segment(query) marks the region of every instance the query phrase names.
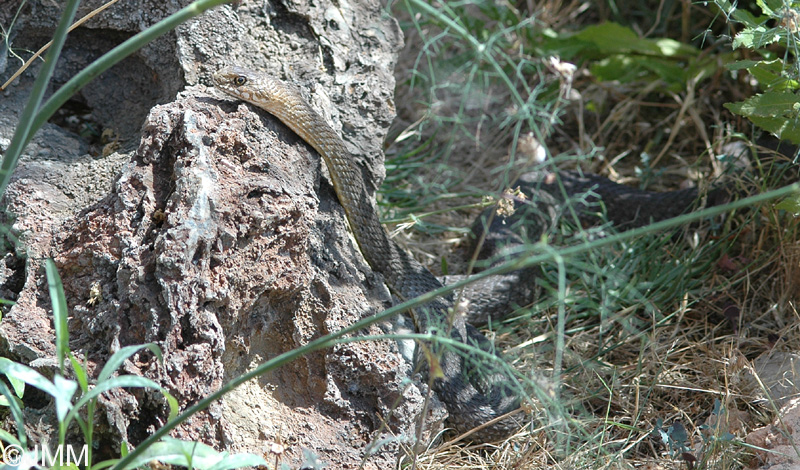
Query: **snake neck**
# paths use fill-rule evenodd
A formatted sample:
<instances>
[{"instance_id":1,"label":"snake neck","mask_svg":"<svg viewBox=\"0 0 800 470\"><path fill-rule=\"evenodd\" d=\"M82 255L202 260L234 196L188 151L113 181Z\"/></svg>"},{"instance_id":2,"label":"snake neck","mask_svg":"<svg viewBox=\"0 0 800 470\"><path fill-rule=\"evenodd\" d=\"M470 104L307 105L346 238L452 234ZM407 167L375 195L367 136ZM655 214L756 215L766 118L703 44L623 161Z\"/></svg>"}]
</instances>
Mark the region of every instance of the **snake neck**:
<instances>
[{"instance_id":1,"label":"snake neck","mask_svg":"<svg viewBox=\"0 0 800 470\"><path fill-rule=\"evenodd\" d=\"M412 299L443 286L432 273L390 239L379 220L377 209L367 191L362 174L341 137L326 124L322 124L322 118L306 105L298 102L296 105L285 107L273 113L320 154L328 167L332 183L348 220L351 229L362 253L370 266L383 275L394 294L405 300Z\"/></svg>"}]
</instances>

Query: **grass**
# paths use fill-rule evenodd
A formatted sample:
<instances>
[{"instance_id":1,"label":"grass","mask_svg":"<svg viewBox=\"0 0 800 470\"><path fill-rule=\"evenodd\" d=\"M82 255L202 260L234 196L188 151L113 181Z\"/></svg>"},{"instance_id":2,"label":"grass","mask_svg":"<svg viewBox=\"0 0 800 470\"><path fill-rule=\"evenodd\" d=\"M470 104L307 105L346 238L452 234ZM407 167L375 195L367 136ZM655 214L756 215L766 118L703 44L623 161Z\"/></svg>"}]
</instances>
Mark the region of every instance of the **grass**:
<instances>
[{"instance_id":1,"label":"grass","mask_svg":"<svg viewBox=\"0 0 800 470\"><path fill-rule=\"evenodd\" d=\"M754 358L774 348L796 350L800 339L795 329L798 287L792 280L798 266L797 221L768 203L664 232L655 230L603 246L571 251L585 241L602 237L602 229L579 230L565 225L563 235L549 245L558 255L544 265L540 283L545 293L537 304L518 309L489 330L517 370L532 380L550 377L549 391L559 397L533 413L538 425L497 446L436 447L420 458L420 468L606 468L646 462L660 468L691 464L703 468L730 468L747 464L749 451L744 434L770 420L774 413L749 404L759 393L745 377ZM399 115L387 156L387 180L381 193L385 219L407 222L395 228L396 238L434 271L458 273L468 265L456 255L483 197L497 194L531 164L516 142L529 133L549 147L548 157L561 168L582 168L620 182L663 191L724 176L759 194L795 181L797 171L789 158L762 150L748 171L730 170L730 141L753 145L757 131L723 111L722 103L739 99L742 86L721 67L731 54L714 44L713 37L727 32L714 11L694 4L667 16L643 6L629 17L612 5L604 13L629 20L639 32L674 31L675 39L707 47L700 56L717 61L712 74L685 80L679 90L669 88L663 77L642 75L640 80L608 82L589 79L587 73L602 57L576 56L577 72L569 78L538 56L553 24L574 32L599 20L588 2L572 2L557 9L549 2L535 10L530 3L456 2L425 4L396 1L393 12L403 20L407 43L397 68ZM727 429L706 424L706 420L727 414L739 417L739 427ZM678 443L668 431L678 423L686 429L686 441ZM535 239L525 254L542 253Z\"/></svg>"}]
</instances>

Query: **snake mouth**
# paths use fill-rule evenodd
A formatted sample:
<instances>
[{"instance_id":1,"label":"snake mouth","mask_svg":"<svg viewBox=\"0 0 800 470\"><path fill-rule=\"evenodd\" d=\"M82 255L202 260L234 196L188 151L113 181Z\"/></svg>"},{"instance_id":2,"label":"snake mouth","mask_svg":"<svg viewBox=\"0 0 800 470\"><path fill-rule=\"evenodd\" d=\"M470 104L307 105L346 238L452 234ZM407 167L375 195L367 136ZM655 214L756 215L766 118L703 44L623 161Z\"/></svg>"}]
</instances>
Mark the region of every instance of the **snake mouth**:
<instances>
[{"instance_id":1,"label":"snake mouth","mask_svg":"<svg viewBox=\"0 0 800 470\"><path fill-rule=\"evenodd\" d=\"M240 95L239 91L234 85L236 82L236 77L241 75L236 73L231 67L226 67L213 73L211 78L214 85L218 88L228 93L238 97Z\"/></svg>"}]
</instances>

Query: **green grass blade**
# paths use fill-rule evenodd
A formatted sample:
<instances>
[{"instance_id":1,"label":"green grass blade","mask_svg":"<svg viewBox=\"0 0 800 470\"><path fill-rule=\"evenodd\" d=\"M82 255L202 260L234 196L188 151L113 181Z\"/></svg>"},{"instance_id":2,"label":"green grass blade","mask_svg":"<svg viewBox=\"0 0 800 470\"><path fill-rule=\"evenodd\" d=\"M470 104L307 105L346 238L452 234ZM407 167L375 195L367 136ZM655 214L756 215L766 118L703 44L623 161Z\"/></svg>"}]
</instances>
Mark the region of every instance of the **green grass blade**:
<instances>
[{"instance_id":1,"label":"green grass blade","mask_svg":"<svg viewBox=\"0 0 800 470\"><path fill-rule=\"evenodd\" d=\"M140 350L146 348L150 350L161 362L162 360L162 356L161 349L153 343L149 343L142 345L129 346L122 348L113 354L111 358L106 363L98 376L97 381L99 383L106 381L128 358Z\"/></svg>"},{"instance_id":2,"label":"green grass blade","mask_svg":"<svg viewBox=\"0 0 800 470\"><path fill-rule=\"evenodd\" d=\"M70 352L68 356L74 372L75 377L83 393L87 392L89 388L89 382L86 367Z\"/></svg>"},{"instance_id":3,"label":"green grass blade","mask_svg":"<svg viewBox=\"0 0 800 470\"><path fill-rule=\"evenodd\" d=\"M56 373L53 378L53 384L55 391L53 394L56 405L56 415L58 419L59 431L59 443L65 443L66 434L70 422L65 419L69 413L77 411L74 407L71 401L79 387L76 381L67 379Z\"/></svg>"},{"instance_id":4,"label":"green grass blade","mask_svg":"<svg viewBox=\"0 0 800 470\"><path fill-rule=\"evenodd\" d=\"M35 111L39 108L65 41L68 29L73 20L79 4L79 0L69 0L65 6L64 12L54 34L52 44L45 57L44 63L34 83L30 97L21 115L19 122L0 167L0 196L3 195L24 148L41 125L33 125Z\"/></svg>"},{"instance_id":5,"label":"green grass blade","mask_svg":"<svg viewBox=\"0 0 800 470\"><path fill-rule=\"evenodd\" d=\"M96 386L87 393L79 398L70 411L63 420L68 425L81 409L92 400L107 391L117 388L147 388L162 391L162 387L155 382L144 377L131 375L126 375L109 379L103 382L98 382Z\"/></svg>"},{"instance_id":6,"label":"green grass blade","mask_svg":"<svg viewBox=\"0 0 800 470\"><path fill-rule=\"evenodd\" d=\"M92 465L91 470L101 470L105 468L108 468L118 463L119 459L108 459L110 460L105 460L96 464Z\"/></svg>"},{"instance_id":7,"label":"green grass blade","mask_svg":"<svg viewBox=\"0 0 800 470\"><path fill-rule=\"evenodd\" d=\"M501 65L495 58L492 53L492 47L482 43L462 24L458 16L445 3L442 7L450 10L444 13L438 10L432 5L424 0L406 0L412 5L425 13L431 17L436 19L446 26L469 44L472 48L476 55L476 60L484 60L492 66L500 79L506 84L508 91L511 95L513 104L523 107L527 103L520 94L517 87L503 69Z\"/></svg>"},{"instance_id":8,"label":"green grass blade","mask_svg":"<svg viewBox=\"0 0 800 470\"><path fill-rule=\"evenodd\" d=\"M45 266L48 283L49 292L53 309L54 321L56 340L56 352L60 371L63 375L65 373L64 364L65 358L69 353L69 335L67 323L68 310L62 282L54 262L52 259L47 259Z\"/></svg>"},{"instance_id":9,"label":"green grass blade","mask_svg":"<svg viewBox=\"0 0 800 470\"><path fill-rule=\"evenodd\" d=\"M267 466L267 462L261 457L250 454L239 454L231 455L226 452L219 452L207 445L197 442L183 441L166 437L164 440L156 443L134 461L130 462L126 468L134 468L155 460L172 465L203 470L227 470L237 468L261 466Z\"/></svg>"},{"instance_id":10,"label":"green grass blade","mask_svg":"<svg viewBox=\"0 0 800 470\"><path fill-rule=\"evenodd\" d=\"M12 376L23 381L29 385L33 386L52 396L55 400L57 417L61 423L72 407L71 400L78 387L77 382L69 380L57 375L52 382L30 367L14 362L9 359L0 357L0 373Z\"/></svg>"},{"instance_id":11,"label":"green grass blade","mask_svg":"<svg viewBox=\"0 0 800 470\"><path fill-rule=\"evenodd\" d=\"M6 442L10 444L15 445L19 447L23 447L23 444L15 437L7 431L0 429L0 441Z\"/></svg>"},{"instance_id":12,"label":"green grass blade","mask_svg":"<svg viewBox=\"0 0 800 470\"><path fill-rule=\"evenodd\" d=\"M22 447L27 447L27 439L24 426L25 422L23 412L22 414L21 400L15 396L2 380L0 382L0 393L8 402L8 406L16 423L18 438L13 440L13 436L4 431L7 435L0 435L0 439Z\"/></svg>"}]
</instances>

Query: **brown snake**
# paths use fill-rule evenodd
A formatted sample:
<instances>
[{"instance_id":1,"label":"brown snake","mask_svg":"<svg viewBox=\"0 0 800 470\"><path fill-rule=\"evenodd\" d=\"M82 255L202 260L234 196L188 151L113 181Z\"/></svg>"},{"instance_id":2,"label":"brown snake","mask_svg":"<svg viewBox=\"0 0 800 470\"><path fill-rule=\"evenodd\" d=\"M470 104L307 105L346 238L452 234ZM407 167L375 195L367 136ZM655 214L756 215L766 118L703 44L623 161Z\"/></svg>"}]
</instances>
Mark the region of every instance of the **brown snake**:
<instances>
[{"instance_id":1,"label":"brown snake","mask_svg":"<svg viewBox=\"0 0 800 470\"><path fill-rule=\"evenodd\" d=\"M366 260L373 269L382 274L393 293L405 301L442 287L442 283L428 270L390 239L380 222L374 203L368 194L362 174L340 136L309 106L296 88L269 75L237 67L228 67L212 75L215 85L224 92L262 108L280 120L318 152L323 158L328 168L333 185L361 251ZM441 349L439 360L444 377L434 380L433 388L449 411L448 424L460 432L468 431L519 408L519 402L503 380L494 380L492 384L480 379L478 371L458 353L447 349ZM442 331L450 331L451 336L458 341L486 345L489 341L464 321L463 315L448 315L454 301L450 296L434 301L411 313L417 329L423 333L438 327ZM483 428L472 436L475 440L488 440L509 435L519 429L521 424L514 416L509 416Z\"/></svg>"},{"instance_id":2,"label":"brown snake","mask_svg":"<svg viewBox=\"0 0 800 470\"><path fill-rule=\"evenodd\" d=\"M299 90L269 75L237 67L228 67L214 74L213 79L217 87L227 93L262 108L280 120L317 151L325 160L336 192L363 255L372 268L383 275L394 294L405 301L442 287L442 283L429 271L391 240L379 221L373 200L369 197L362 174L340 136L307 104ZM633 227L679 215L692 207L699 194L695 188L668 192L648 192L614 183L605 178L568 172L559 172L560 183L553 183L546 172L532 172L524 175L516 182L534 203L515 200L515 213L529 213L512 218L494 217L483 245L490 252L499 245L520 243L520 232L524 232L527 239L538 239L553 223L557 209L566 196L584 194L584 204L603 203L608 220L622 227ZM450 349L440 348L437 352L444 377L434 379L433 388L449 411L448 424L461 433L482 427L469 437L478 442L506 437L521 428L522 422L516 414L520 402L506 374L485 371L486 364L480 365ZM535 296L534 279L537 275L536 268L496 277L491 283L467 286L471 319L497 308L508 310L510 305L527 305ZM452 315L453 298L447 295L411 312L418 331L435 331L488 351L492 350L489 341L460 315ZM709 192L706 203L711 206L724 202L729 194L727 188L719 187Z\"/></svg>"}]
</instances>

